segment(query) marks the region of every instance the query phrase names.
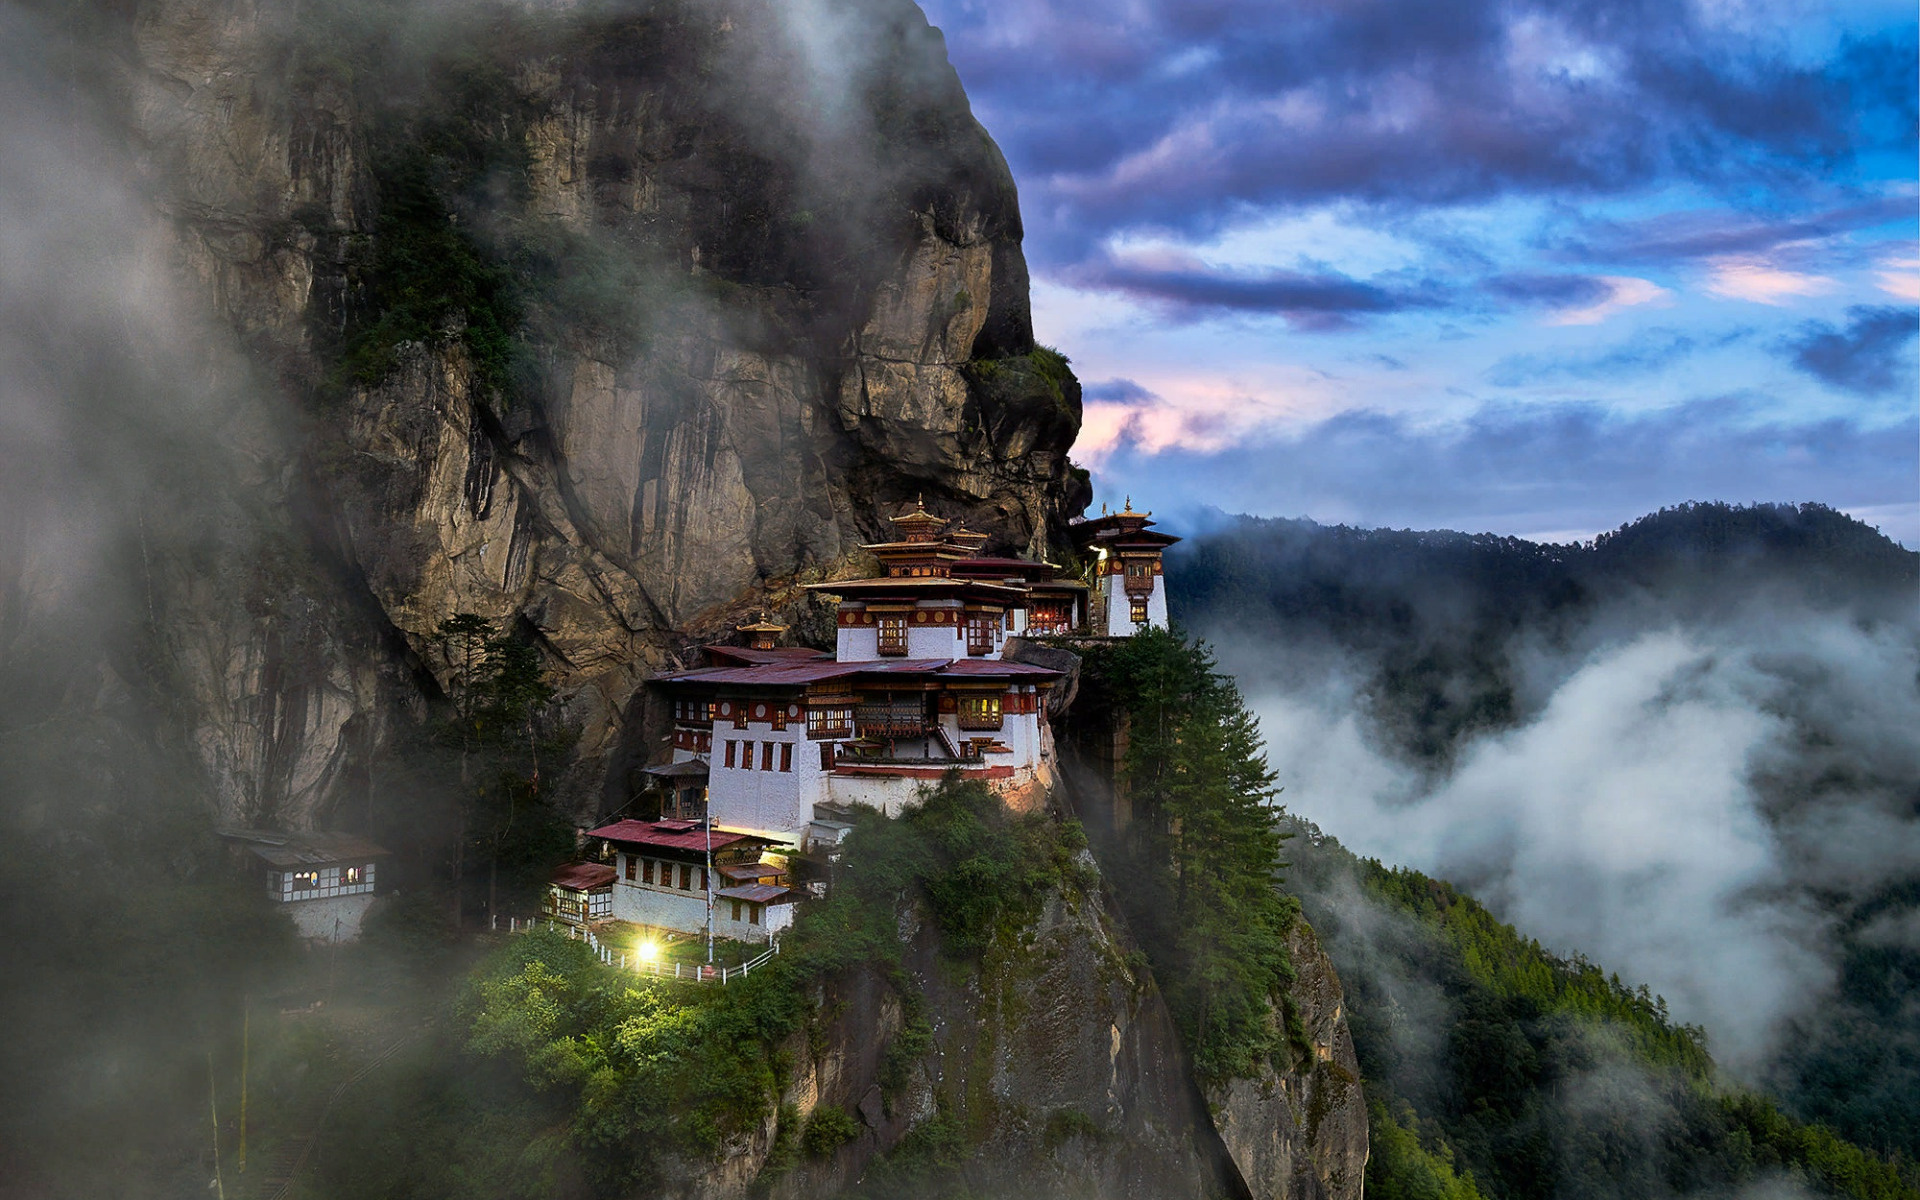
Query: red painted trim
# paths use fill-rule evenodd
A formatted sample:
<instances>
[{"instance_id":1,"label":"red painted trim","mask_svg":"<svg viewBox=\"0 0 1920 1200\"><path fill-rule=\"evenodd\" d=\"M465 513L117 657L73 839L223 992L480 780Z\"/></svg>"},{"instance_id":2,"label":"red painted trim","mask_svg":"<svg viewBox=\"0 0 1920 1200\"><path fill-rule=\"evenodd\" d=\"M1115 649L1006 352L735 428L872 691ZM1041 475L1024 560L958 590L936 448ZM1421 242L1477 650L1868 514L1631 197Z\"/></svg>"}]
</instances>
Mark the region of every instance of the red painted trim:
<instances>
[{"instance_id":1,"label":"red painted trim","mask_svg":"<svg viewBox=\"0 0 1920 1200\"><path fill-rule=\"evenodd\" d=\"M920 779L940 779L952 768L942 767L910 767L887 764L863 765L842 760L835 763L833 774L843 776L889 777ZM1011 778L1014 774L1013 766L998 765L959 769L963 778L988 780Z\"/></svg>"}]
</instances>

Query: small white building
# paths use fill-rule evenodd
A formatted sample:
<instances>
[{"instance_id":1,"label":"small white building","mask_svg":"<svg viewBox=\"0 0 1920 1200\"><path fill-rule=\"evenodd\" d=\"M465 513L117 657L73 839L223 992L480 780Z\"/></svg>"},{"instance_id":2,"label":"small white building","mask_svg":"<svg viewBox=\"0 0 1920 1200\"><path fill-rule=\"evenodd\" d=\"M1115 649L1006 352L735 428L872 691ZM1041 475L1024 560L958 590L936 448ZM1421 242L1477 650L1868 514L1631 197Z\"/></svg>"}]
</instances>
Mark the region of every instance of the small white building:
<instances>
[{"instance_id":1,"label":"small white building","mask_svg":"<svg viewBox=\"0 0 1920 1200\"><path fill-rule=\"evenodd\" d=\"M225 830L220 834L251 869L263 876L270 898L286 906L301 936L313 942L340 943L357 941L364 918L375 900L377 862L389 852L369 840L354 834L326 832L289 833L251 830Z\"/></svg>"},{"instance_id":2,"label":"small white building","mask_svg":"<svg viewBox=\"0 0 1920 1200\"><path fill-rule=\"evenodd\" d=\"M1069 530L1083 553L1093 559L1091 570L1095 586L1090 605L1090 628L1095 636L1127 637L1149 626L1167 627L1169 618L1162 559L1164 550L1182 539L1152 530L1151 514L1132 511L1129 498L1123 511L1073 523Z\"/></svg>"},{"instance_id":3,"label":"small white building","mask_svg":"<svg viewBox=\"0 0 1920 1200\"><path fill-rule=\"evenodd\" d=\"M689 934L705 934L711 914L714 936L762 943L792 923L795 902L803 896L787 887L784 868L761 857L777 845L771 838L685 820L621 821L592 830L588 835L605 843L612 856L611 916L638 925Z\"/></svg>"},{"instance_id":4,"label":"small white building","mask_svg":"<svg viewBox=\"0 0 1920 1200\"><path fill-rule=\"evenodd\" d=\"M551 920L574 925L589 925L612 917L613 887L616 875L615 868L602 863L574 862L558 867L551 877L543 905L545 916Z\"/></svg>"}]
</instances>

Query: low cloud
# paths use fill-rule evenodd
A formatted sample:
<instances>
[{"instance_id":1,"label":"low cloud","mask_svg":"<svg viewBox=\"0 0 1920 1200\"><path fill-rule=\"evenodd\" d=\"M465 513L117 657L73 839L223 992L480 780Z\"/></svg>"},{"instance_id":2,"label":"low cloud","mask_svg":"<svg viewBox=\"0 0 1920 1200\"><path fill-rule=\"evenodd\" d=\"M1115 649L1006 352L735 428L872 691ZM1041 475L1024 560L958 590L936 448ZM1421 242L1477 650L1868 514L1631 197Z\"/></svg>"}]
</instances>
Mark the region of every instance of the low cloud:
<instances>
[{"instance_id":1,"label":"low cloud","mask_svg":"<svg viewBox=\"0 0 1920 1200\"><path fill-rule=\"evenodd\" d=\"M1442 774L1427 774L1382 748L1392 739L1372 725L1359 683L1369 666L1331 651L1246 645L1243 631L1225 630L1224 662L1237 663L1290 806L1360 853L1415 866L1468 887L1500 915L1561 954L1580 952L1667 997L1677 1019L1705 1024L1721 1060L1749 1073L1764 1068L1784 1030L1820 1012L1837 973L1833 895L1861 898L1911 873L1920 857L1920 823L1903 800L1920 781L1920 751L1891 731L1920 727L1920 629L1861 628L1845 620L1754 605L1728 624L1644 629L1645 613L1603 615L1565 646L1516 642L1508 648L1533 697L1518 728L1468 739ZM1911 931L1890 921L1875 937L1903 938ZM1828 757L1852 769L1828 774Z\"/></svg>"},{"instance_id":2,"label":"low cloud","mask_svg":"<svg viewBox=\"0 0 1920 1200\"><path fill-rule=\"evenodd\" d=\"M1782 347L1797 368L1837 389L1865 396L1883 395L1911 387L1914 374L1913 344L1920 335L1920 312L1906 307L1855 306L1847 311L1847 323L1843 329L1824 322L1808 322L1798 336L1787 340Z\"/></svg>"}]
</instances>

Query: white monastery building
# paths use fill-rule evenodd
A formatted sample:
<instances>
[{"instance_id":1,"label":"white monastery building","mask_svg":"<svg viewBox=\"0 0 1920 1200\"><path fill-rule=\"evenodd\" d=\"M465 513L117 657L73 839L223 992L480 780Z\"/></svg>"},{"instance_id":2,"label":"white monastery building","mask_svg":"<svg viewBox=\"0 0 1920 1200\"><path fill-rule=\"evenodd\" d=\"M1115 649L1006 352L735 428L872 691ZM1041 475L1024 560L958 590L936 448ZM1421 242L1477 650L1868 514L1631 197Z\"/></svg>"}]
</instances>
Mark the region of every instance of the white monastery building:
<instances>
[{"instance_id":1,"label":"white monastery building","mask_svg":"<svg viewBox=\"0 0 1920 1200\"><path fill-rule=\"evenodd\" d=\"M793 922L793 904L801 895L786 887L783 867L760 860L774 844L769 839L686 820L624 820L590 831L613 851L610 916L638 925L690 933L705 932L710 910L714 936L750 942L764 941Z\"/></svg>"},{"instance_id":2,"label":"white monastery building","mask_svg":"<svg viewBox=\"0 0 1920 1200\"><path fill-rule=\"evenodd\" d=\"M1091 562L1094 584L1064 578L1054 564L980 554L986 539L916 506L893 520L897 540L865 546L886 572L878 577L809 585L838 599L835 652L775 646L783 627L764 620L742 627L748 646L707 646L709 665L655 680L671 699L672 761L648 769L663 795L662 812L803 846L817 813L863 803L893 814L949 771L987 782L1017 808L1036 804L1052 784L1056 763L1045 698L1062 672L1005 657L1009 638L1123 636L1168 619L1159 553L1178 539L1151 531L1149 515L1127 510L1073 526Z\"/></svg>"},{"instance_id":3,"label":"white monastery building","mask_svg":"<svg viewBox=\"0 0 1920 1200\"><path fill-rule=\"evenodd\" d=\"M707 665L654 679L671 706L671 757L646 769L662 819L621 821L592 831L616 864L607 906L615 920L692 933L711 927L717 936L762 941L791 922L795 898L779 856L814 843L836 844L850 826L833 818L855 804L895 813L948 773L985 782L1017 809L1039 804L1052 785L1057 767L1046 697L1063 672L1005 656L1011 638L1125 637L1168 620L1160 553L1179 539L1149 530L1150 514L1131 511L1075 522L1071 530L1088 568L1088 581L1066 578L1055 564L981 554L987 538L928 512L922 504L892 519L897 539L866 546L885 572L877 577L809 585L837 601L834 652L776 645L785 627L766 620L738 627L748 644L706 646ZM580 873L555 878L551 909L592 919L600 878Z\"/></svg>"},{"instance_id":4,"label":"white monastery building","mask_svg":"<svg viewBox=\"0 0 1920 1200\"><path fill-rule=\"evenodd\" d=\"M1090 631L1097 636L1126 637L1148 626L1166 627L1169 620L1161 554L1180 538L1150 530L1150 513L1133 513L1129 497L1122 512L1074 523L1071 530L1079 549L1093 560L1090 568L1094 582Z\"/></svg>"}]
</instances>

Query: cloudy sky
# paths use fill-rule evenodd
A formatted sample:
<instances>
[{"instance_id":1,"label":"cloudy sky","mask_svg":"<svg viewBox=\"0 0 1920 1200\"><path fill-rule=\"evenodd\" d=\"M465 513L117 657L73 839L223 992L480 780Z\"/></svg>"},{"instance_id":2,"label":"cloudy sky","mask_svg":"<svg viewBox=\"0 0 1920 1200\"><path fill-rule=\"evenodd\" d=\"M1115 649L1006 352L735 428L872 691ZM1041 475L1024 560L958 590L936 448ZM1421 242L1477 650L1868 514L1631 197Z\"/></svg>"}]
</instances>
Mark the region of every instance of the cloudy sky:
<instances>
[{"instance_id":1,"label":"cloudy sky","mask_svg":"<svg viewBox=\"0 0 1920 1200\"><path fill-rule=\"evenodd\" d=\"M1072 356L1089 397L1078 457L1094 469L1105 500L1128 490L1162 513L1198 506L1335 522L1581 537L1687 499L1826 501L1920 547L1920 433L1915 374L1920 295L1915 136L1916 22L1911 0L1446 0L922 0L1021 186L1039 336Z\"/></svg>"}]
</instances>

